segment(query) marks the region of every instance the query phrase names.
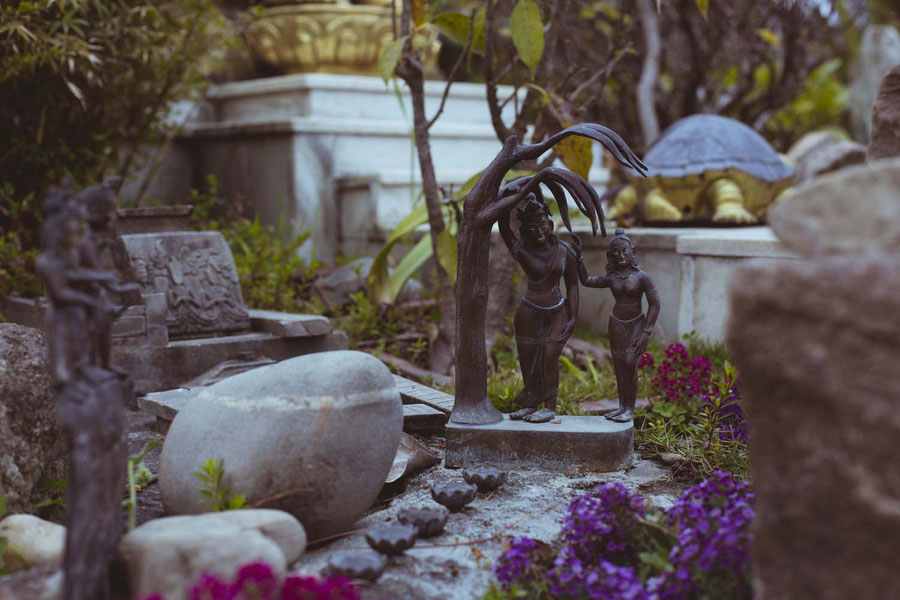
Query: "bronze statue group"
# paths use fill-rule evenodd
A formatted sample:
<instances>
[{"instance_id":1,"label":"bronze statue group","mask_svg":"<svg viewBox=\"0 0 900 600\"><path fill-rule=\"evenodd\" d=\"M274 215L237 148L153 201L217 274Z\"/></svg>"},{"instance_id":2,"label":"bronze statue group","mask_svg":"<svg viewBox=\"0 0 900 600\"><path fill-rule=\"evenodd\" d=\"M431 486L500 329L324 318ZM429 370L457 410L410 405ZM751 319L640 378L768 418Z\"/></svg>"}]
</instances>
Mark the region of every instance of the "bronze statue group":
<instances>
[{"instance_id":1,"label":"bronze statue group","mask_svg":"<svg viewBox=\"0 0 900 600\"><path fill-rule=\"evenodd\" d=\"M526 276L527 288L514 317L516 344L524 386L514 401L521 407L508 415L510 419L538 423L547 422L555 418L559 384L559 359L574 326L579 304L579 283L588 287L611 289L615 302L609 320L609 340L620 402L619 408L604 416L616 422L627 422L633 419L637 390L637 365L646 348L660 311L659 297L650 276L641 269L632 242L619 227L608 246L606 274L591 276L585 266L579 237L573 234L573 243L559 239L554 232L551 212L547 204L532 194L520 202L516 212L519 223L519 239L515 236L510 225L511 207L501 215L498 223L501 235L511 255L521 266ZM642 309L644 296L649 308L645 316ZM566 292L564 297L560 289L560 281L564 282Z\"/></svg>"}]
</instances>

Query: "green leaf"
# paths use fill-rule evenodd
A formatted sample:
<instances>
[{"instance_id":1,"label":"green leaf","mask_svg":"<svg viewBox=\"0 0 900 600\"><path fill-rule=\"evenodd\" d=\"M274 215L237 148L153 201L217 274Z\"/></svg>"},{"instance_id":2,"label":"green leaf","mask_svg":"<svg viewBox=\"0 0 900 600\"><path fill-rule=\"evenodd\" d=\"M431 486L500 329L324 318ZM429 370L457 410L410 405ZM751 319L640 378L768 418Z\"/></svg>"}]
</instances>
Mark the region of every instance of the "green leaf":
<instances>
[{"instance_id":1,"label":"green leaf","mask_svg":"<svg viewBox=\"0 0 900 600\"><path fill-rule=\"evenodd\" d=\"M586 138L578 136L569 136L557 144L554 149L566 167L578 175L587 180L590 169L593 159L593 154L591 141Z\"/></svg>"},{"instance_id":2,"label":"green leaf","mask_svg":"<svg viewBox=\"0 0 900 600\"><path fill-rule=\"evenodd\" d=\"M395 69L402 55L403 49L408 39L408 36L404 36L396 40L391 41L383 48L378 61L379 72L386 84L393 77Z\"/></svg>"},{"instance_id":3,"label":"green leaf","mask_svg":"<svg viewBox=\"0 0 900 600\"><path fill-rule=\"evenodd\" d=\"M0 497L0 518L1 518L5 515L7 508L7 501L5 497L1 496Z\"/></svg>"},{"instance_id":4,"label":"green leaf","mask_svg":"<svg viewBox=\"0 0 900 600\"><path fill-rule=\"evenodd\" d=\"M426 233L401 261L390 275L388 279L388 283L386 291L389 304L393 302L399 294L403 286L406 282L424 263L428 258L432 256L432 248L430 236Z\"/></svg>"},{"instance_id":5,"label":"green leaf","mask_svg":"<svg viewBox=\"0 0 900 600\"><path fill-rule=\"evenodd\" d=\"M437 243L438 261L448 274L451 286L455 284L457 275L457 243L449 228L445 228L438 237Z\"/></svg>"},{"instance_id":6,"label":"green leaf","mask_svg":"<svg viewBox=\"0 0 900 600\"><path fill-rule=\"evenodd\" d=\"M443 12L434 18L433 23L440 32L461 46L465 46L469 43L470 16L456 12ZM481 55L484 51L485 34L484 30L485 16L485 10L483 6L475 14L472 29L473 40L471 46L471 51Z\"/></svg>"},{"instance_id":7,"label":"green leaf","mask_svg":"<svg viewBox=\"0 0 900 600\"><path fill-rule=\"evenodd\" d=\"M696 0L699 9L703 15L705 20L708 16L708 10L709 0Z\"/></svg>"},{"instance_id":8,"label":"green leaf","mask_svg":"<svg viewBox=\"0 0 900 600\"><path fill-rule=\"evenodd\" d=\"M544 45L544 38L542 17L538 5L532 0L518 0L512 12L510 26L511 36L519 57L528 67L534 70L540 61L543 53Z\"/></svg>"},{"instance_id":9,"label":"green leaf","mask_svg":"<svg viewBox=\"0 0 900 600\"><path fill-rule=\"evenodd\" d=\"M781 41L779 35L774 31L770 29L765 28L761 28L756 31L759 37L771 45L776 47L780 45Z\"/></svg>"},{"instance_id":10,"label":"green leaf","mask_svg":"<svg viewBox=\"0 0 900 600\"><path fill-rule=\"evenodd\" d=\"M448 12L437 15L434 19L434 24L438 29L442 33L456 43L463 46L467 45L469 28L470 17L461 13L453 12Z\"/></svg>"},{"instance_id":11,"label":"green leaf","mask_svg":"<svg viewBox=\"0 0 900 600\"><path fill-rule=\"evenodd\" d=\"M397 294L391 294L388 270L388 257L394 245L405 235L428 222L427 206L423 203L418 206L397 225L373 261L369 277L369 283L373 298L376 302L385 303L392 303Z\"/></svg>"}]
</instances>

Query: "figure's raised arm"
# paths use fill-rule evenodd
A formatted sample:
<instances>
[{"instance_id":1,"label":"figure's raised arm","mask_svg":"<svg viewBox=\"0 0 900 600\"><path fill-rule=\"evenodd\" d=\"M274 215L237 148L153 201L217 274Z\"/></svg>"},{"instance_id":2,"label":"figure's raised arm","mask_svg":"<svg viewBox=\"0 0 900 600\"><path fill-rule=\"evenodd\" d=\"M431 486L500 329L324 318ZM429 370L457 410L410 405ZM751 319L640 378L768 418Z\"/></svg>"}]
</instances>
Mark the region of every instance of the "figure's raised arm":
<instances>
[{"instance_id":1,"label":"figure's raised arm","mask_svg":"<svg viewBox=\"0 0 900 600\"><path fill-rule=\"evenodd\" d=\"M515 245L518 241L513 232L510 226L510 219L511 209L502 212L498 220L498 225L501 236L506 246L515 259Z\"/></svg>"},{"instance_id":2,"label":"figure's raised arm","mask_svg":"<svg viewBox=\"0 0 900 600\"><path fill-rule=\"evenodd\" d=\"M610 287L611 283L608 274L593 276L589 275L584 264L584 260L579 237L572 235L576 242L576 258L578 273L578 277L581 284L587 287L602 288Z\"/></svg>"}]
</instances>

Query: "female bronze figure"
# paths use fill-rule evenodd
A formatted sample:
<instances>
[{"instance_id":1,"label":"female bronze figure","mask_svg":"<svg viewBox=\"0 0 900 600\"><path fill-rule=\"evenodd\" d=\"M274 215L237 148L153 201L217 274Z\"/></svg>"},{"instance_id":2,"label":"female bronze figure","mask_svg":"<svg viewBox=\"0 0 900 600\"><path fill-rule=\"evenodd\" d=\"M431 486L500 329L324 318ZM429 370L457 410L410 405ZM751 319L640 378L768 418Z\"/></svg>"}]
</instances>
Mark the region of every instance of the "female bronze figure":
<instances>
[{"instance_id":1,"label":"female bronze figure","mask_svg":"<svg viewBox=\"0 0 900 600\"><path fill-rule=\"evenodd\" d=\"M525 199L517 210L520 238L516 239L510 227L510 209L506 210L499 219L499 229L505 243L513 257L521 266L527 278L527 289L515 314L514 323L519 361L525 386L514 400L521 408L509 414L511 419L521 419L534 423L547 422L554 418L559 384L559 357L574 327L579 302L578 273L575 248L554 235L549 206L531 194ZM561 296L559 284L561 277L565 281L566 297ZM543 403L544 409L537 409Z\"/></svg>"},{"instance_id":2,"label":"female bronze figure","mask_svg":"<svg viewBox=\"0 0 900 600\"><path fill-rule=\"evenodd\" d=\"M634 246L622 228L618 228L608 246L606 275L589 276L583 262L580 246L576 241L579 279L586 287L610 288L616 301L609 320L609 337L620 403L619 408L605 416L613 421L624 422L632 420L637 391L637 364L645 350L659 314L660 306L658 294L649 275L640 269ZM649 308L645 317L642 311L642 299L645 294L647 298Z\"/></svg>"}]
</instances>

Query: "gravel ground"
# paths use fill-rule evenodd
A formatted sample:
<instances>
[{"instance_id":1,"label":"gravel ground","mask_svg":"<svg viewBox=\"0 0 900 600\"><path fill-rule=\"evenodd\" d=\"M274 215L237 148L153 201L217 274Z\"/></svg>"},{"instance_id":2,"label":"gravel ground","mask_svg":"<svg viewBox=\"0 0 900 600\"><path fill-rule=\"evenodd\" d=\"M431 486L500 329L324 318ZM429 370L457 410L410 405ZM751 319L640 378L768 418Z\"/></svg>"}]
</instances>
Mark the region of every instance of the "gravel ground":
<instances>
[{"instance_id":1,"label":"gravel ground","mask_svg":"<svg viewBox=\"0 0 900 600\"><path fill-rule=\"evenodd\" d=\"M629 471L604 474L570 475L533 470L511 472L505 485L490 495L481 495L460 513L451 513L443 535L420 542L401 557L391 559L386 571L376 584L364 584L362 597L368 600L391 600L472 599L481 597L494 581L489 567L500 555L505 537L524 534L550 543L558 537L565 508L572 498L608 481L621 481L628 487L644 494L649 501L665 507L687 486L673 479L669 469L654 462L638 459ZM292 568L298 574L318 574L332 553L339 550L368 548L362 533L369 526L395 521L398 513L404 507L435 506L429 491L434 484L462 479L461 472L438 466L385 488L380 499L365 517L358 522L354 531L338 539L311 544L304 555ZM154 417L138 412L130 415L129 452L135 455L148 441L165 439L153 427ZM137 523L165 516L157 485L154 481L138 494ZM443 437L415 435L417 439L432 451L442 455ZM158 473L160 452L157 448L144 461L152 473Z\"/></svg>"}]
</instances>

